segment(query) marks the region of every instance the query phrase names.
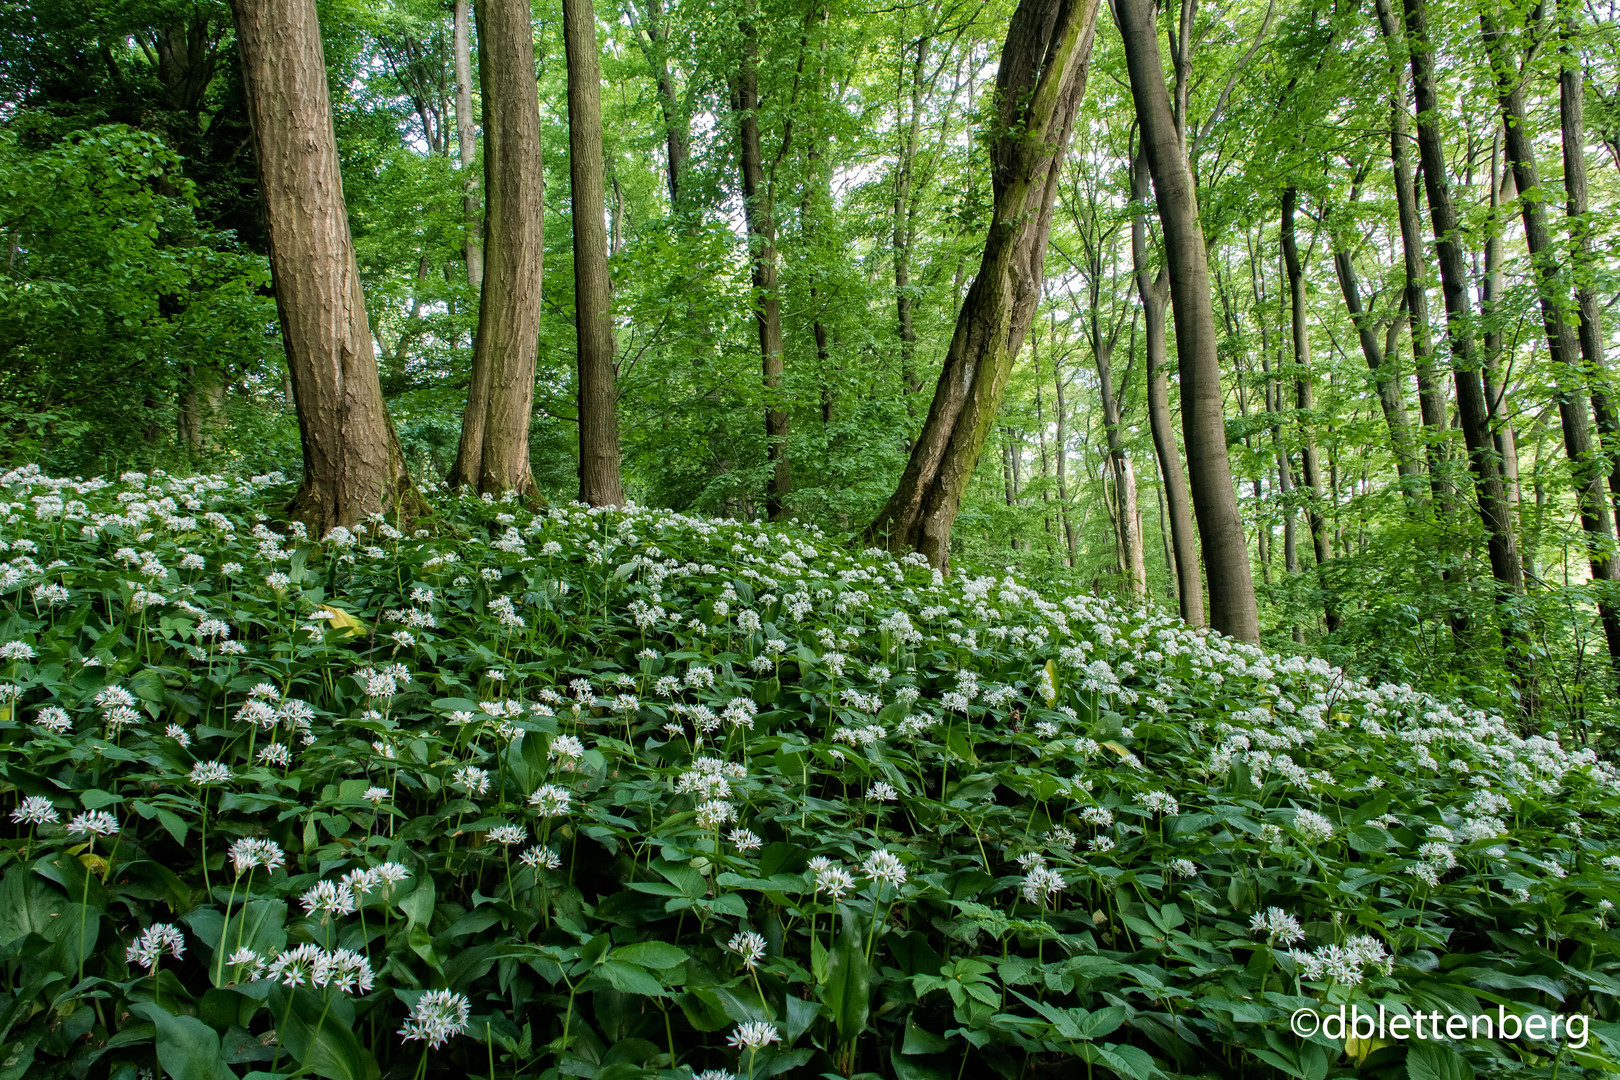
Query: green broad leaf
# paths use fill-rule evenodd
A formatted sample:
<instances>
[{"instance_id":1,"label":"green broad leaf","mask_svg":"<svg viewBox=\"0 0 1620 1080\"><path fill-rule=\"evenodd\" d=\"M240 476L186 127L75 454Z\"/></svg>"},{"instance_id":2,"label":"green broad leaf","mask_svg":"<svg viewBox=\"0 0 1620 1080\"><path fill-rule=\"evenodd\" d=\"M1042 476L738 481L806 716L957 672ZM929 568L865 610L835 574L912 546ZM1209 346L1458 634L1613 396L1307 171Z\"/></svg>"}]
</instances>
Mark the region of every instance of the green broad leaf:
<instances>
[{"instance_id":1,"label":"green broad leaf","mask_svg":"<svg viewBox=\"0 0 1620 1080\"><path fill-rule=\"evenodd\" d=\"M68 901L47 883L21 867L13 866L0 881L0 946L8 945L31 933L48 936L57 918L68 905Z\"/></svg>"},{"instance_id":2,"label":"green broad leaf","mask_svg":"<svg viewBox=\"0 0 1620 1080\"><path fill-rule=\"evenodd\" d=\"M1484 971L1472 977L1471 981L1488 988L1508 990L1517 989L1531 989L1543 992L1560 1002L1565 1000L1566 986L1551 978L1543 975L1518 975L1494 971Z\"/></svg>"},{"instance_id":3,"label":"green broad leaf","mask_svg":"<svg viewBox=\"0 0 1620 1080\"><path fill-rule=\"evenodd\" d=\"M165 1074L173 1080L230 1080L234 1075L222 1059L219 1035L196 1017L173 1015L153 1002L140 1002L130 1006L131 1013L155 1024L157 1056Z\"/></svg>"},{"instance_id":4,"label":"green broad leaf","mask_svg":"<svg viewBox=\"0 0 1620 1080\"><path fill-rule=\"evenodd\" d=\"M908 1016L905 1026L900 1055L920 1055L946 1052L949 1046L948 1041L918 1026L913 1016Z\"/></svg>"},{"instance_id":5,"label":"green broad leaf","mask_svg":"<svg viewBox=\"0 0 1620 1080\"><path fill-rule=\"evenodd\" d=\"M399 899L398 906L407 919L407 928L411 929L428 924L432 917L436 900L435 891L432 876L424 874L416 875L417 887Z\"/></svg>"},{"instance_id":6,"label":"green broad leaf","mask_svg":"<svg viewBox=\"0 0 1620 1080\"><path fill-rule=\"evenodd\" d=\"M681 891L681 895L694 900L704 896L707 891L707 884L702 873L690 865L674 863L661 859L654 859L651 864L651 868Z\"/></svg>"},{"instance_id":7,"label":"green broad leaf","mask_svg":"<svg viewBox=\"0 0 1620 1080\"><path fill-rule=\"evenodd\" d=\"M798 893L806 891L806 884L802 875L792 874L777 874L767 878L750 878L732 873L723 873L716 878L717 884L723 887L749 891L788 893Z\"/></svg>"},{"instance_id":8,"label":"green broad leaf","mask_svg":"<svg viewBox=\"0 0 1620 1080\"><path fill-rule=\"evenodd\" d=\"M616 989L624 993L652 997L665 996L666 992L660 982L645 969L633 964L616 959L609 958L595 968L594 972L602 976Z\"/></svg>"},{"instance_id":9,"label":"green broad leaf","mask_svg":"<svg viewBox=\"0 0 1620 1080\"><path fill-rule=\"evenodd\" d=\"M614 949L609 958L653 970L663 970L678 967L689 959L689 954L676 946L657 941L644 941L630 944Z\"/></svg>"},{"instance_id":10,"label":"green broad leaf","mask_svg":"<svg viewBox=\"0 0 1620 1080\"><path fill-rule=\"evenodd\" d=\"M1129 1080L1153 1080L1164 1075L1157 1067L1147 1052L1134 1046L1109 1044L1101 1046L1087 1043L1080 1045L1095 1051L1096 1060Z\"/></svg>"},{"instance_id":11,"label":"green broad leaf","mask_svg":"<svg viewBox=\"0 0 1620 1080\"><path fill-rule=\"evenodd\" d=\"M1409 1048L1406 1061L1408 1080L1473 1080L1475 1072L1471 1064L1457 1052L1443 1045L1426 1041L1413 1043Z\"/></svg>"},{"instance_id":12,"label":"green broad leaf","mask_svg":"<svg viewBox=\"0 0 1620 1080\"><path fill-rule=\"evenodd\" d=\"M153 805L143 800L137 800L131 803L131 808L142 817L149 820L155 818L170 835L180 844L185 844L188 828L184 820L172 811Z\"/></svg>"},{"instance_id":13,"label":"green broad leaf","mask_svg":"<svg viewBox=\"0 0 1620 1080\"><path fill-rule=\"evenodd\" d=\"M822 989L822 999L833 1019L841 1039L846 1041L854 1038L866 1029L870 1013L871 969L864 952L864 946L856 929L854 919L846 916L843 929L828 957L827 977Z\"/></svg>"},{"instance_id":14,"label":"green broad leaf","mask_svg":"<svg viewBox=\"0 0 1620 1080\"><path fill-rule=\"evenodd\" d=\"M1110 1006L1090 1012L1076 1020L1081 1039L1097 1039L1108 1035L1116 1030L1124 1023L1127 1013L1123 1006Z\"/></svg>"},{"instance_id":15,"label":"green broad leaf","mask_svg":"<svg viewBox=\"0 0 1620 1080\"><path fill-rule=\"evenodd\" d=\"M818 985L824 984L827 980L828 964L828 950L819 937L813 937L811 944L811 970L813 978Z\"/></svg>"},{"instance_id":16,"label":"green broad leaf","mask_svg":"<svg viewBox=\"0 0 1620 1080\"><path fill-rule=\"evenodd\" d=\"M1384 852L1387 848L1391 838L1384 829L1371 825L1357 825L1347 831L1347 839L1350 847L1358 852L1369 853Z\"/></svg>"},{"instance_id":17,"label":"green broad leaf","mask_svg":"<svg viewBox=\"0 0 1620 1080\"><path fill-rule=\"evenodd\" d=\"M342 996L334 999L331 1009L313 993L303 989L293 990L290 1009L286 989L278 987L268 1001L273 1015L284 1019L277 1028L283 1046L304 1069L328 1080L380 1080L380 1068L370 1052L359 1041L354 1031L354 1014L352 1005Z\"/></svg>"}]
</instances>

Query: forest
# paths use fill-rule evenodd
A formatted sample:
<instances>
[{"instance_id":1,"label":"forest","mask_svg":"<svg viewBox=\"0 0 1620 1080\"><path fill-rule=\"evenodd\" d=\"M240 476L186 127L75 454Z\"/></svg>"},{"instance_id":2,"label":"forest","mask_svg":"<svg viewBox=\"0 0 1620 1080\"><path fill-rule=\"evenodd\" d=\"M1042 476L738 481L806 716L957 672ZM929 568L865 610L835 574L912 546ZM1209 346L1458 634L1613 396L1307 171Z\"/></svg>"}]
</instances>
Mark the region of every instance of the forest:
<instances>
[{"instance_id":1,"label":"forest","mask_svg":"<svg viewBox=\"0 0 1620 1080\"><path fill-rule=\"evenodd\" d=\"M1608 8L1227 4L1132 12L1030 8L1020 20L998 3L908 3L874 12L825 2L604 6L570 39L561 12L534 7L518 55L494 57L468 3L335 3L317 16L337 168L360 294L341 298L374 363L403 478L754 519L793 519L947 562L958 557L1105 594L1156 600L1195 624L1356 664L1359 670L1588 724L1605 707L1620 651L1613 544L1620 499L1620 425L1608 386L1620 135L1620 46ZM289 290L272 285L273 194L261 185L241 34L226 4L54 2L10 4L0 20L0 216L10 250L0 284L0 397L8 460L77 473L155 467L301 471ZM502 436L527 460L476 468L486 368L518 363ZM540 126L523 125L508 156L498 140L505 61L533 67ZM1011 87L1060 93L1028 115ZM538 338L534 356L507 357L507 334ZM485 246L513 261L490 277Z\"/></svg>"},{"instance_id":2,"label":"forest","mask_svg":"<svg viewBox=\"0 0 1620 1080\"><path fill-rule=\"evenodd\" d=\"M1620 11L1598 0L664 0L6 0L0 20L0 801L13 806L0 848L0 1080L25 1077L743 1077L1372 1076L1432 1080L1620 1071L1620 771L1620 133ZM1343 1007L1567 1022L1551 1036L1356 1037L1289 1025Z\"/></svg>"}]
</instances>

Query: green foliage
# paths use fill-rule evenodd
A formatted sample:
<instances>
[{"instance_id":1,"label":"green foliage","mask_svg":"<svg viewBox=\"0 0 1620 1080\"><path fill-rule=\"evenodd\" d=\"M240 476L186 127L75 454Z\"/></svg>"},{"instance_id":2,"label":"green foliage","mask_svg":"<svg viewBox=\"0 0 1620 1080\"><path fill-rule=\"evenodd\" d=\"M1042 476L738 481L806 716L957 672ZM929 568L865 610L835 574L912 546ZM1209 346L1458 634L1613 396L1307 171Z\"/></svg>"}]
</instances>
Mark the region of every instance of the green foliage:
<instances>
[{"instance_id":1,"label":"green foliage","mask_svg":"<svg viewBox=\"0 0 1620 1080\"><path fill-rule=\"evenodd\" d=\"M5 453L12 462L47 461L72 469L96 460L152 460L145 446L172 427L179 397L206 378L214 384L260 373L274 352L274 303L264 294L269 272L263 259L243 252L229 236L199 226L191 183L178 175L179 159L158 137L111 125L86 131L31 151L14 135L0 136L0 228L11 244L0 279L0 402L9 436Z\"/></svg>"},{"instance_id":2,"label":"green foliage","mask_svg":"<svg viewBox=\"0 0 1620 1080\"><path fill-rule=\"evenodd\" d=\"M67 482L22 469L0 476L0 790L15 808L0 848L0 1053L14 1076L129 1075L142 1068L177 1078L574 1075L679 1079L708 1068L743 1076L1065 1076L1408 1077L1597 1075L1620 1053L1620 940L1611 926L1620 880L1619 772L1547 732L1526 739L1501 717L1187 629L1173 619L963 570L947 585L914 559L848 552L809 529L573 507L533 513L516 502L441 497L434 530L405 536L381 520L315 541L263 518L282 481L129 474L117 482ZM1291 1033L1291 1015L1345 1005L1411 1013L1584 1015L1589 1039L1365 1043Z\"/></svg>"}]
</instances>

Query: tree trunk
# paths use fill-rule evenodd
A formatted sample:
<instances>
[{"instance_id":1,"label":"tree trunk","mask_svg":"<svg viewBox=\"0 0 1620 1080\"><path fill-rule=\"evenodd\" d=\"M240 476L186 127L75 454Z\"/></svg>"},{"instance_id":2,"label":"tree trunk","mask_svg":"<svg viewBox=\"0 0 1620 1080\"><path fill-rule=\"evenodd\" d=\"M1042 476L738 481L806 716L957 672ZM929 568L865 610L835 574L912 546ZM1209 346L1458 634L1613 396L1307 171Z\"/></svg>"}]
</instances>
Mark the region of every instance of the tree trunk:
<instances>
[{"instance_id":1,"label":"tree trunk","mask_svg":"<svg viewBox=\"0 0 1620 1080\"><path fill-rule=\"evenodd\" d=\"M1399 363L1392 349L1387 351L1379 340L1378 329L1370 313L1364 309L1360 293L1360 285L1349 244L1345 243L1334 254L1335 271L1349 316L1356 330L1359 344L1378 394L1381 409L1390 433L1400 489L1410 505L1420 501L1421 467L1413 442L1410 422L1400 384Z\"/></svg>"},{"instance_id":2,"label":"tree trunk","mask_svg":"<svg viewBox=\"0 0 1620 1080\"><path fill-rule=\"evenodd\" d=\"M930 35L924 34L918 40L912 68L909 99L909 120L899 152L893 206L893 248L895 292L901 359L902 390L908 412L915 420L917 413L916 396L924 385L914 366L916 337L912 316L913 300L910 279L910 257L914 231L912 190L914 161L920 133L921 109L926 60L931 40Z\"/></svg>"},{"instance_id":3,"label":"tree trunk","mask_svg":"<svg viewBox=\"0 0 1620 1080\"><path fill-rule=\"evenodd\" d=\"M1159 525L1161 534L1162 550L1166 565L1171 599L1177 601L1179 590L1178 582L1179 578L1175 556L1172 548L1171 535L1167 519L1165 500L1165 487L1162 482L1156 491L1159 513Z\"/></svg>"},{"instance_id":4,"label":"tree trunk","mask_svg":"<svg viewBox=\"0 0 1620 1080\"><path fill-rule=\"evenodd\" d=\"M1514 607L1516 597L1524 592L1522 569L1491 433L1473 332L1467 275L1460 240L1460 229L1451 196L1440 121L1441 114L1427 25L1425 0L1404 0L1406 39L1418 117L1417 134L1448 321L1448 332L1460 419L1474 477L1478 508L1485 530L1509 668L1513 672L1522 707L1529 714L1536 710L1527 647Z\"/></svg>"},{"instance_id":5,"label":"tree trunk","mask_svg":"<svg viewBox=\"0 0 1620 1080\"><path fill-rule=\"evenodd\" d=\"M464 253L468 282L475 288L481 287L483 278L482 220L479 211L478 182L477 173L472 167L476 152L476 135L472 101L470 0L454 0L453 48L456 83L456 117L460 168L463 174L465 231Z\"/></svg>"},{"instance_id":6,"label":"tree trunk","mask_svg":"<svg viewBox=\"0 0 1620 1080\"><path fill-rule=\"evenodd\" d=\"M666 152L666 176L672 211L678 214L684 209L681 193L691 142L689 119L675 93L667 52L668 31L663 21L662 0L646 0L641 13L646 25L636 38L651 68L665 132ZM633 4L629 7L631 21L635 22L636 10Z\"/></svg>"},{"instance_id":7,"label":"tree trunk","mask_svg":"<svg viewBox=\"0 0 1620 1080\"><path fill-rule=\"evenodd\" d=\"M1067 464L1068 417L1061 364L1062 360L1061 352L1054 347L1052 351L1052 364L1055 388L1056 412L1056 423L1054 453L1055 459L1055 472L1059 501L1059 512L1067 552L1066 565L1071 568L1077 564L1077 534L1072 519L1069 498Z\"/></svg>"},{"instance_id":8,"label":"tree trunk","mask_svg":"<svg viewBox=\"0 0 1620 1080\"><path fill-rule=\"evenodd\" d=\"M543 172L533 39L528 0L478 0L476 15L480 33L479 62L484 124L485 220L485 270L467 406L452 482L495 494L513 489L526 497L535 491L529 460L528 440L537 354L543 271Z\"/></svg>"},{"instance_id":9,"label":"tree trunk","mask_svg":"<svg viewBox=\"0 0 1620 1080\"><path fill-rule=\"evenodd\" d=\"M195 458L214 453L221 448L220 437L226 428L227 387L219 367L209 364L186 365L187 382L177 417L177 432L180 445Z\"/></svg>"},{"instance_id":10,"label":"tree trunk","mask_svg":"<svg viewBox=\"0 0 1620 1080\"><path fill-rule=\"evenodd\" d=\"M1044 259L1056 193L1073 121L1084 89L1095 32L1097 0L1021 0L1012 17L997 76L992 164L993 216L977 276L962 305L929 412L896 491L867 531L893 551L918 550L940 569L948 567L950 530L1000 403L1014 361L1030 328L1041 292Z\"/></svg>"},{"instance_id":11,"label":"tree trunk","mask_svg":"<svg viewBox=\"0 0 1620 1080\"><path fill-rule=\"evenodd\" d=\"M1153 277L1148 269L1145 206L1149 193L1149 178L1146 158L1139 153L1132 164L1132 258L1139 298L1142 305L1146 359L1146 393L1150 425L1167 505L1179 612L1188 626L1205 626L1202 582L1195 529L1179 449L1175 436L1168 395L1166 313L1170 297L1165 269Z\"/></svg>"},{"instance_id":12,"label":"tree trunk","mask_svg":"<svg viewBox=\"0 0 1620 1080\"><path fill-rule=\"evenodd\" d=\"M1312 542L1318 588L1322 591L1327 633L1335 633L1340 625L1337 604L1325 578L1325 570L1333 558L1323 511L1323 487L1320 472L1319 454L1314 435L1313 399L1307 301L1303 269L1297 246L1295 225L1297 189L1291 186L1283 192L1281 214L1280 237L1290 298L1290 324L1296 407L1301 433L1302 464L1307 503L1307 519Z\"/></svg>"},{"instance_id":13,"label":"tree trunk","mask_svg":"<svg viewBox=\"0 0 1620 1080\"><path fill-rule=\"evenodd\" d=\"M1114 479L1118 507L1117 530L1120 567L1131 595L1140 599L1146 595L1146 576L1139 522L1138 500L1134 473L1124 447L1120 403L1115 394L1111 361L1113 342L1100 332L1095 316L1092 321L1092 343L1095 366L1098 373L1108 455Z\"/></svg>"},{"instance_id":14,"label":"tree trunk","mask_svg":"<svg viewBox=\"0 0 1620 1080\"><path fill-rule=\"evenodd\" d=\"M1208 578L1211 624L1217 630L1244 641L1259 641L1259 624L1248 551L1232 481L1226 443L1222 392L1206 249L1192 175L1177 128L1163 74L1152 0L1118 0L1114 10L1124 42L1132 92L1163 228L1177 342L1184 432L1193 501Z\"/></svg>"},{"instance_id":15,"label":"tree trunk","mask_svg":"<svg viewBox=\"0 0 1620 1080\"><path fill-rule=\"evenodd\" d=\"M322 535L336 525L350 526L377 512L411 516L426 509L410 480L383 398L344 199L315 0L233 0L239 53L260 178L276 302L295 399L304 458L304 480L288 511Z\"/></svg>"},{"instance_id":16,"label":"tree trunk","mask_svg":"<svg viewBox=\"0 0 1620 1080\"><path fill-rule=\"evenodd\" d=\"M1428 304L1427 266L1413 170L1410 158L1404 73L1400 49L1402 36L1390 0L1375 0L1375 7L1390 54L1392 84L1390 103L1391 120L1390 149L1405 274L1404 297L1412 343L1424 446L1433 498L1443 517L1449 515L1450 501L1445 472L1446 450L1449 428L1446 397L1434 367L1435 358Z\"/></svg>"},{"instance_id":17,"label":"tree trunk","mask_svg":"<svg viewBox=\"0 0 1620 1080\"><path fill-rule=\"evenodd\" d=\"M1490 225L1484 252L1484 271L1481 284L1481 315L1484 351L1482 372L1488 415L1503 475L1505 493L1510 506L1517 510L1520 504L1516 439L1512 422L1507 412L1501 359L1504 337L1501 317L1497 311L1501 298L1502 226L1499 213L1502 202L1511 197L1512 173L1508 168L1499 179L1497 164L1498 137L1493 135L1491 166Z\"/></svg>"},{"instance_id":18,"label":"tree trunk","mask_svg":"<svg viewBox=\"0 0 1620 1080\"><path fill-rule=\"evenodd\" d=\"M1593 278L1595 259L1592 243L1592 224L1588 217L1588 187L1585 155L1584 110L1584 71L1571 43L1574 32L1573 6L1567 0L1561 23L1560 119L1567 215L1574 241L1572 254L1579 343L1595 417L1605 451L1610 460L1609 481L1616 534L1620 537L1620 418L1616 412L1601 323L1601 306Z\"/></svg>"},{"instance_id":19,"label":"tree trunk","mask_svg":"<svg viewBox=\"0 0 1620 1080\"><path fill-rule=\"evenodd\" d=\"M1593 582L1620 581L1614 556L1615 532L1603 481L1608 470L1591 443L1586 381L1581 370L1575 330L1563 315L1571 294L1549 232L1531 135L1524 107L1521 72L1499 26L1488 12L1480 10L1481 29L1495 75L1498 97L1506 130L1505 159L1515 178L1526 243L1534 268L1547 343L1552 364L1566 455L1570 463ZM1620 669L1620 615L1609 592L1599 592L1597 603L1612 662Z\"/></svg>"},{"instance_id":20,"label":"tree trunk","mask_svg":"<svg viewBox=\"0 0 1620 1080\"><path fill-rule=\"evenodd\" d=\"M750 255L751 279L755 295L753 307L757 327L766 397L765 424L768 460L773 464L767 484L766 504L768 519L775 521L789 517L787 498L792 488L787 442L790 417L780 401L783 381L783 340L778 283L774 192L765 177L758 118L759 101L756 14L752 8L742 24L743 54L733 102L739 125L740 164Z\"/></svg>"},{"instance_id":21,"label":"tree trunk","mask_svg":"<svg viewBox=\"0 0 1620 1080\"><path fill-rule=\"evenodd\" d=\"M568 76L571 201L574 242L575 315L578 345L579 499L592 506L623 504L616 416L616 365L605 213L605 191L600 99L601 82L593 0L563 0L564 39Z\"/></svg>"}]
</instances>

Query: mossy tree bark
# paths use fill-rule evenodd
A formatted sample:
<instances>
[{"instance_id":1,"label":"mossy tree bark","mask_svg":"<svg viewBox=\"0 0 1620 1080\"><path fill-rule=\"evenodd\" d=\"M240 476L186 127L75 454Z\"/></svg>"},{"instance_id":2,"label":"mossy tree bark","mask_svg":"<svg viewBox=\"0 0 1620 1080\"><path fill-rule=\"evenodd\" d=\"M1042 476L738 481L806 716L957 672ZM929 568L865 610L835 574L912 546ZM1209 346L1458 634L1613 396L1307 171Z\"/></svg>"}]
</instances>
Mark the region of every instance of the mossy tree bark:
<instances>
[{"instance_id":1,"label":"mossy tree bark","mask_svg":"<svg viewBox=\"0 0 1620 1080\"><path fill-rule=\"evenodd\" d=\"M321 535L334 526L350 526L375 513L414 516L425 508L409 477L404 458L385 408L344 199L315 0L233 0L239 53L262 190L274 288L303 448L304 479L288 510Z\"/></svg>"},{"instance_id":2,"label":"mossy tree bark","mask_svg":"<svg viewBox=\"0 0 1620 1080\"><path fill-rule=\"evenodd\" d=\"M1098 0L1021 0L1011 19L995 87L995 140L991 149L993 214L978 274L964 298L927 417L895 492L867 530L869 536L896 552L919 551L937 568L948 569L950 533L965 491L1000 406L1013 363L1032 324L1041 293L1044 260L1060 174L1076 111L1084 90L1095 32Z\"/></svg>"}]
</instances>

